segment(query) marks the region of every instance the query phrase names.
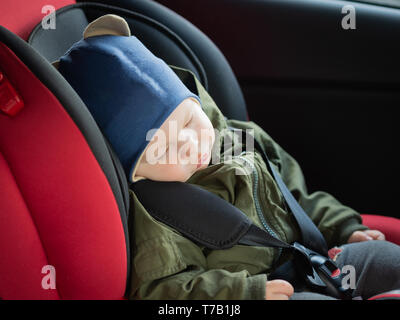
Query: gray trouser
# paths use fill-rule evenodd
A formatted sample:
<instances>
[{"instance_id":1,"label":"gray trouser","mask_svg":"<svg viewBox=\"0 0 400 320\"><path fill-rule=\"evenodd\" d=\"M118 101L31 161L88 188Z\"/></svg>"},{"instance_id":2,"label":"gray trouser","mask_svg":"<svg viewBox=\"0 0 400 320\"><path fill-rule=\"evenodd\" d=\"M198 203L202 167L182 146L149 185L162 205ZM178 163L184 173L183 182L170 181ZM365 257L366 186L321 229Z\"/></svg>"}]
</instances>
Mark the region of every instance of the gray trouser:
<instances>
[{"instance_id":1,"label":"gray trouser","mask_svg":"<svg viewBox=\"0 0 400 320\"><path fill-rule=\"evenodd\" d=\"M374 240L344 245L340 248L344 249L338 256L336 260L337 265L341 269L346 265L354 267L356 279L356 288L353 295L354 297L361 296L364 300L377 294L393 290L400 289L400 246L386 241L378 241ZM290 300L331 300L335 298L315 293L306 292L295 292Z\"/></svg>"}]
</instances>

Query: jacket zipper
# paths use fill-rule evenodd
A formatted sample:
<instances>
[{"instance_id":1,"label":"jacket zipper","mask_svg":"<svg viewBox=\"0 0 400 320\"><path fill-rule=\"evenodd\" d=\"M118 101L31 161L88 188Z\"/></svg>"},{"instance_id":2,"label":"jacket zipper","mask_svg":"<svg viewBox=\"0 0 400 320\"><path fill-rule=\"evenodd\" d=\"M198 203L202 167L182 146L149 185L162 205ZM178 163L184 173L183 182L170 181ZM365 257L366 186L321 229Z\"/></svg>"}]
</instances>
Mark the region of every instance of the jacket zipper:
<instances>
[{"instance_id":1,"label":"jacket zipper","mask_svg":"<svg viewBox=\"0 0 400 320\"><path fill-rule=\"evenodd\" d=\"M258 195L258 191L259 179L258 172L254 164L250 161L242 156L242 155L246 153L246 150L239 155L239 158L246 162L251 168L252 172L253 177L254 175L253 184L253 195L257 214L265 230L272 236L280 240L281 240L278 235L274 232L265 219L260 203ZM278 250L278 257L273 261L275 262L278 260L282 253L282 248L277 248Z\"/></svg>"}]
</instances>

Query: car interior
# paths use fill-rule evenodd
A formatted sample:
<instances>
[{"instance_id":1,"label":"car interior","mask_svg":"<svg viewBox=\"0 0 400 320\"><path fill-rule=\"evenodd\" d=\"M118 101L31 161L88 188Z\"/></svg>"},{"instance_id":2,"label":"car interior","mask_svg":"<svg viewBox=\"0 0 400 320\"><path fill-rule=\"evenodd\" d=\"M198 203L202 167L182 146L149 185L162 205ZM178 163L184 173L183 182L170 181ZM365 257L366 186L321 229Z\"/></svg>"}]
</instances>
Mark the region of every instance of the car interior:
<instances>
[{"instance_id":1,"label":"car interior","mask_svg":"<svg viewBox=\"0 0 400 320\"><path fill-rule=\"evenodd\" d=\"M64 54L71 45L82 38L82 32L91 21L110 13L124 17L133 32L153 53L172 65L191 70L196 76L227 118L255 122L298 160L306 175L308 191L323 190L331 193L343 203L362 213L363 224L383 231L388 241L400 244L400 216L396 208L397 184L399 176L397 152L398 127L395 114L400 102L400 45L400 7L384 1L300 0L207 0L197 1L175 0L99 0L93 1L53 0L50 9L46 0L3 0L0 5L0 298L5 300L16 299L126 299L131 269L130 260L131 236L129 232L129 186L119 161L77 93L51 64ZM57 290L43 290L41 286L43 265L57 265ZM341 24L344 15L342 7L352 5L357 11L356 29L342 29ZM43 19L55 9L56 27L49 29Z\"/></svg>"}]
</instances>

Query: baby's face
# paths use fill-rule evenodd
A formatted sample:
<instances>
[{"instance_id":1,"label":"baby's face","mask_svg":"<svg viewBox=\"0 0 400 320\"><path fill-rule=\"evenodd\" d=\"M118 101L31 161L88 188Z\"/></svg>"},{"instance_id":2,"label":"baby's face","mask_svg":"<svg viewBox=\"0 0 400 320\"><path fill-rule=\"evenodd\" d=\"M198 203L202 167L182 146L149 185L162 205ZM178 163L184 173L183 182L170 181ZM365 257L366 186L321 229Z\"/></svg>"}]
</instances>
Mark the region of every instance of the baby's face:
<instances>
[{"instance_id":1,"label":"baby's face","mask_svg":"<svg viewBox=\"0 0 400 320\"><path fill-rule=\"evenodd\" d=\"M208 166L211 159L211 152L215 139L215 135L213 127L209 119L202 109L200 105L195 99L187 98L173 111L160 128L156 131L149 144L146 148L136 168L134 175L158 181L187 181L195 172Z\"/></svg>"}]
</instances>

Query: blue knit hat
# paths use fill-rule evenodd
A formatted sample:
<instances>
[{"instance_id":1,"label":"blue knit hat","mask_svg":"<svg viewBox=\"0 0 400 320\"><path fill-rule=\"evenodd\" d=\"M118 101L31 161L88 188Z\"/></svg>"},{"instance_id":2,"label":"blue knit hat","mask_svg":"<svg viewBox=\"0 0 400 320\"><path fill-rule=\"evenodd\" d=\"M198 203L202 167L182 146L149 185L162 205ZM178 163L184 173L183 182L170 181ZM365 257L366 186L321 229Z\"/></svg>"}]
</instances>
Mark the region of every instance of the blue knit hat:
<instances>
[{"instance_id":1,"label":"blue knit hat","mask_svg":"<svg viewBox=\"0 0 400 320\"><path fill-rule=\"evenodd\" d=\"M86 37L73 45L59 60L58 69L82 99L118 156L130 181L139 158L149 143L146 139L146 135L150 129L159 128L178 105L185 99L191 97L200 102L199 97L189 91L169 66L162 60L153 55L136 37L106 34Z\"/></svg>"}]
</instances>

